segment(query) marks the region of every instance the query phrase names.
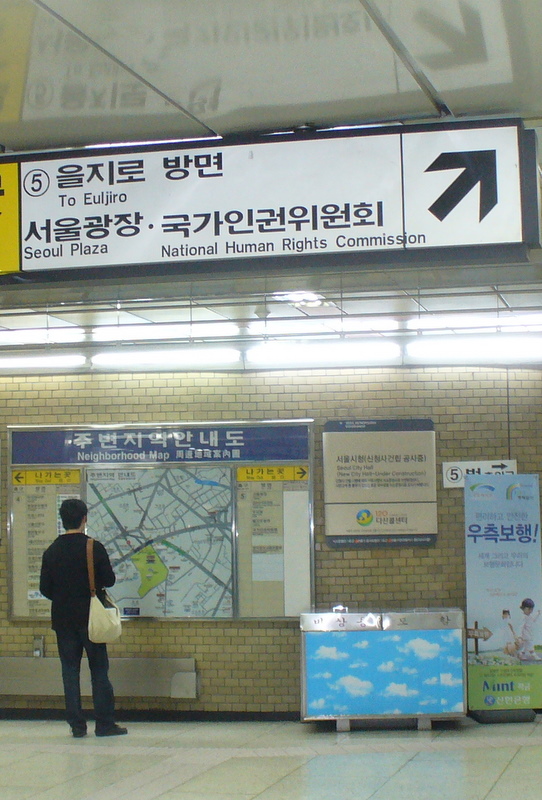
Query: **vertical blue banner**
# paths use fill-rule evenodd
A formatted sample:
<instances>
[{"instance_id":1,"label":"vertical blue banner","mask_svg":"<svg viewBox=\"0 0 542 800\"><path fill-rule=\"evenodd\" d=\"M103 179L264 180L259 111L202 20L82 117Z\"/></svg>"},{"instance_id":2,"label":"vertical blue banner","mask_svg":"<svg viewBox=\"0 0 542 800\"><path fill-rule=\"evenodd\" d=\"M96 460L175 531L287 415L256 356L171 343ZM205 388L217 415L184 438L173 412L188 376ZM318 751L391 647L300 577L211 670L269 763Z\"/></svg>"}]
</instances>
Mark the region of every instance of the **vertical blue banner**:
<instances>
[{"instance_id":1,"label":"vertical blue banner","mask_svg":"<svg viewBox=\"0 0 542 800\"><path fill-rule=\"evenodd\" d=\"M542 708L542 562L541 557L539 475L471 475L465 478L465 521L467 608L468 696L470 710L504 710Z\"/></svg>"}]
</instances>

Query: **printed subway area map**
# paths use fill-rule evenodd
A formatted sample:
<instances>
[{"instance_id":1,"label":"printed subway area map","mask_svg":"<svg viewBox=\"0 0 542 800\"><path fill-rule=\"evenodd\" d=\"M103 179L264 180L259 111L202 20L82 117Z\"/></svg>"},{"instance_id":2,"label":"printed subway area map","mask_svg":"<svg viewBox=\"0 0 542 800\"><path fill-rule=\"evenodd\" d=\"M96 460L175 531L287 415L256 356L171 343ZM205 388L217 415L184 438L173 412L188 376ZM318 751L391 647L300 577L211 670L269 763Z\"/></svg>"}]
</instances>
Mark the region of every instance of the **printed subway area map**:
<instances>
[{"instance_id":1,"label":"printed subway area map","mask_svg":"<svg viewBox=\"0 0 542 800\"><path fill-rule=\"evenodd\" d=\"M86 500L89 510L87 533L103 543L109 554L117 579L110 593L126 617L232 617L232 527L233 505L232 472L227 466L195 467L178 466L117 469L91 468L87 470Z\"/></svg>"}]
</instances>

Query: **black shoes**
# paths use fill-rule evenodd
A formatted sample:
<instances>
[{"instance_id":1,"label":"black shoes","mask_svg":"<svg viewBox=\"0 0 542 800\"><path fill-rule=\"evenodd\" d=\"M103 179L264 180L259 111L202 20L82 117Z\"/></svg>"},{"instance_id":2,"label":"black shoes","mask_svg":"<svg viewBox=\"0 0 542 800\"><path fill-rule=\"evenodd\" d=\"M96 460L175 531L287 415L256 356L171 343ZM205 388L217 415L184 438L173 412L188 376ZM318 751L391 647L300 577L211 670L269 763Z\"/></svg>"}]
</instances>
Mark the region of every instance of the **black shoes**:
<instances>
[{"instance_id":1,"label":"black shoes","mask_svg":"<svg viewBox=\"0 0 542 800\"><path fill-rule=\"evenodd\" d=\"M96 729L95 734L98 737L111 736L115 736L124 735L128 733L127 728L118 725L118 724L114 724L109 727L102 729Z\"/></svg>"},{"instance_id":2,"label":"black shoes","mask_svg":"<svg viewBox=\"0 0 542 800\"><path fill-rule=\"evenodd\" d=\"M103 728L97 728L95 731L95 735L99 737L124 735L128 733L127 728L118 725L115 723L110 726ZM73 738L84 738L87 734L87 727L75 726L71 728Z\"/></svg>"}]
</instances>

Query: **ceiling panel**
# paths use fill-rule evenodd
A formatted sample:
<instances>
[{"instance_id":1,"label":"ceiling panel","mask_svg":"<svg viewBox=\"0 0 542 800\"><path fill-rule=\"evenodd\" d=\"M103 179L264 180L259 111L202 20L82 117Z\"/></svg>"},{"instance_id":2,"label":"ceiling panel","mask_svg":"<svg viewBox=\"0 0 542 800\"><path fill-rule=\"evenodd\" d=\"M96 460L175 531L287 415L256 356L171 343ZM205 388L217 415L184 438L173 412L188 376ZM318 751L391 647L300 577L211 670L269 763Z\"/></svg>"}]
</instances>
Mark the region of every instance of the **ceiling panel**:
<instances>
[{"instance_id":1,"label":"ceiling panel","mask_svg":"<svg viewBox=\"0 0 542 800\"><path fill-rule=\"evenodd\" d=\"M64 320L39 311L30 311L25 314L17 314L6 312L0 314L0 327L12 330L17 330L31 328L37 328L60 327L69 326L73 324L79 324L74 321Z\"/></svg>"},{"instance_id":2,"label":"ceiling panel","mask_svg":"<svg viewBox=\"0 0 542 800\"><path fill-rule=\"evenodd\" d=\"M500 291L501 296L508 307L516 309L525 309L542 308L542 292L538 286L529 292L517 288L514 290L505 289Z\"/></svg>"},{"instance_id":3,"label":"ceiling panel","mask_svg":"<svg viewBox=\"0 0 542 800\"><path fill-rule=\"evenodd\" d=\"M481 291L477 293L463 293L451 292L448 294L444 294L420 297L420 309L431 312L444 311L460 311L473 309L480 310L505 310L505 305L497 293L488 289L486 294Z\"/></svg>"},{"instance_id":4,"label":"ceiling panel","mask_svg":"<svg viewBox=\"0 0 542 800\"><path fill-rule=\"evenodd\" d=\"M409 54L417 71L428 80L454 115L515 113L532 118L540 117L542 109L542 63L539 57L539 44L542 33L542 7L538 0L485 0L481 3L470 0L410 0L378 2L369 3L381 13L393 34Z\"/></svg>"},{"instance_id":5,"label":"ceiling panel","mask_svg":"<svg viewBox=\"0 0 542 800\"><path fill-rule=\"evenodd\" d=\"M63 311L56 310L50 314L55 319L71 324L82 326L119 325L131 325L145 323L144 319L137 315L113 308L109 310L92 310L94 309Z\"/></svg>"},{"instance_id":6,"label":"ceiling panel","mask_svg":"<svg viewBox=\"0 0 542 800\"><path fill-rule=\"evenodd\" d=\"M308 123L317 127L437 118L442 112L456 115L519 114L534 121L542 117L542 60L538 57L542 28L542 5L536 0L335 0L200 0L45 0L0 0L2 103L0 107L0 141L10 150L60 148L98 143L176 139L293 128Z\"/></svg>"},{"instance_id":7,"label":"ceiling panel","mask_svg":"<svg viewBox=\"0 0 542 800\"><path fill-rule=\"evenodd\" d=\"M470 327L485 327L487 315L507 319L513 314L519 323L529 324L533 311L542 312L542 291L534 285L520 290L510 286L501 292L498 287L486 286L475 290L420 292L410 295L404 292L350 292L348 298L339 298L335 292L328 295L321 294L318 306L309 296L297 303L282 302L266 296L247 293L228 305L223 305L219 296L211 297L193 306L189 301L176 303L166 299L144 303L128 301L108 306L102 303L76 308L63 301L59 306L34 307L23 313L7 308L0 310L1 346L11 345L16 346L34 341L34 335L18 340L5 338L4 331L50 332L61 329L82 328L99 341L123 338L129 327L129 336L135 339L178 340L192 337L222 339L283 336L300 337L341 333L372 332L385 335L414 329L410 323L418 321L421 327L460 329L465 323L465 314L471 314Z\"/></svg>"},{"instance_id":8,"label":"ceiling panel","mask_svg":"<svg viewBox=\"0 0 542 800\"><path fill-rule=\"evenodd\" d=\"M0 142L9 150L29 150L71 147L102 143L209 136L207 127L186 113L157 89L77 31L60 20L48 10L27 0L0 0L0 45L3 52L1 70L3 101L0 107Z\"/></svg>"},{"instance_id":9,"label":"ceiling panel","mask_svg":"<svg viewBox=\"0 0 542 800\"><path fill-rule=\"evenodd\" d=\"M434 107L358 0L260 0L229 0L225 2L194 2L190 0L157 0L135 3L131 0L96 0L92 3L69 0L50 0L45 4L67 22L177 104L222 135L229 132L275 130L312 122L320 126L362 120L435 115Z\"/></svg>"},{"instance_id":10,"label":"ceiling panel","mask_svg":"<svg viewBox=\"0 0 542 800\"><path fill-rule=\"evenodd\" d=\"M221 313L217 313L216 310L204 307L187 306L181 307L172 307L168 305L162 308L139 308L136 313L141 321L147 320L156 323L197 322L203 322L222 321L226 318Z\"/></svg>"},{"instance_id":11,"label":"ceiling panel","mask_svg":"<svg viewBox=\"0 0 542 800\"><path fill-rule=\"evenodd\" d=\"M364 298L359 296L355 299L345 300L341 302L342 309L348 314L375 314L389 313L393 314L416 313L419 311L419 304L412 298L398 294L394 296L382 296L378 297L370 296Z\"/></svg>"}]
</instances>

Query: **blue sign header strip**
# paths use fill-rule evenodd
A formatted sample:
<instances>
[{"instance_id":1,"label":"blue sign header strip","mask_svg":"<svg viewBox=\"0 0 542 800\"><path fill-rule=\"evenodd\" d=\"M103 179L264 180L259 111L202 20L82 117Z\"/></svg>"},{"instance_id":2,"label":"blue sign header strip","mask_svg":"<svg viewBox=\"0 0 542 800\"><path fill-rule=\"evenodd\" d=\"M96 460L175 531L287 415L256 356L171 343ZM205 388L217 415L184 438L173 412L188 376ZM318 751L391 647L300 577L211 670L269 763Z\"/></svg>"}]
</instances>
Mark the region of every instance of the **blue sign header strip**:
<instances>
[{"instance_id":1,"label":"blue sign header strip","mask_svg":"<svg viewBox=\"0 0 542 800\"><path fill-rule=\"evenodd\" d=\"M254 425L226 423L213 425L109 428L91 428L35 430L11 430L11 465L117 465L158 463L163 464L259 461L306 461L309 457L309 424Z\"/></svg>"}]
</instances>

